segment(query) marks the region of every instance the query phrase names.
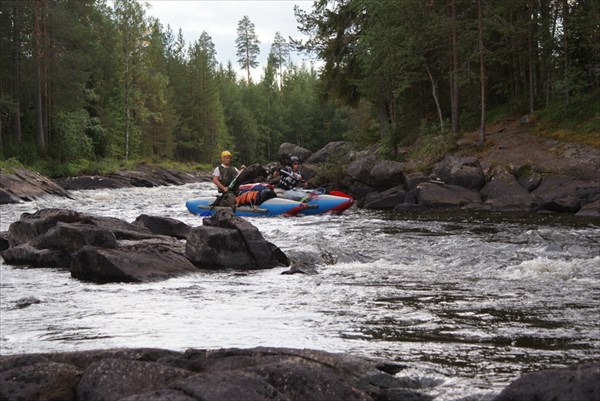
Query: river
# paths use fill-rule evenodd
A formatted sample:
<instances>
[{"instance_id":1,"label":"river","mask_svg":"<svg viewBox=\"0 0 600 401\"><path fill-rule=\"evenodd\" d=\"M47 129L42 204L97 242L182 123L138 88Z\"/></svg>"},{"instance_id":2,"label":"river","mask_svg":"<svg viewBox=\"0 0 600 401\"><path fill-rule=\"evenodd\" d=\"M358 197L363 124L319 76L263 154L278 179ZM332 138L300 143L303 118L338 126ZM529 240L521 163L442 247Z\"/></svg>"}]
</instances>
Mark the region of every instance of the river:
<instances>
[{"instance_id":1,"label":"river","mask_svg":"<svg viewBox=\"0 0 600 401\"><path fill-rule=\"evenodd\" d=\"M98 285L74 280L66 269L31 269L2 264L0 268L0 351L3 355L55 351L74 351L120 347L156 347L170 349L274 346L317 349L386 359L407 365L397 376L409 378L437 400L489 399L522 373L600 359L600 221L552 214L528 215L414 212L410 215L353 208L341 216L312 216L288 218L249 218L267 239L286 251L316 252L327 260L314 275L281 275L287 268L247 272L205 272L155 283ZM64 208L133 221L141 213L175 218L194 226L201 224L201 219L188 213L184 204L187 199L216 193L208 182L180 186L72 192L74 199L48 197L37 201L1 207L0 231L4 231L23 213L46 208Z\"/></svg>"}]
</instances>

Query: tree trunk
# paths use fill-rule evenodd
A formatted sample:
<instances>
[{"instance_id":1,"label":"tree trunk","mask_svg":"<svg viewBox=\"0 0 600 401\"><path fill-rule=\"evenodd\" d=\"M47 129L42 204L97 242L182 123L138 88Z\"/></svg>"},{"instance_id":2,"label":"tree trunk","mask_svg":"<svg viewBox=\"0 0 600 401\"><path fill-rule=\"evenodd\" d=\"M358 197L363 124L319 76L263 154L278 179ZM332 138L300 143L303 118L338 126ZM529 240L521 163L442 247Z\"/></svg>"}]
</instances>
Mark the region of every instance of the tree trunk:
<instances>
[{"instance_id":1,"label":"tree trunk","mask_svg":"<svg viewBox=\"0 0 600 401\"><path fill-rule=\"evenodd\" d=\"M563 63L565 84L564 85L564 103L565 109L569 102L569 89L570 85L569 80L569 69L568 46L568 34L567 36L568 28L568 0L562 0L562 10L563 14L562 17L563 39Z\"/></svg>"},{"instance_id":2,"label":"tree trunk","mask_svg":"<svg viewBox=\"0 0 600 401\"><path fill-rule=\"evenodd\" d=\"M534 16L532 0L528 0L527 4L528 8L528 58L529 72L528 76L529 84L529 112L531 115L534 111L534 72L535 66L533 54L533 28Z\"/></svg>"},{"instance_id":3,"label":"tree trunk","mask_svg":"<svg viewBox=\"0 0 600 401\"><path fill-rule=\"evenodd\" d=\"M486 88L485 65L485 60L483 40L482 6L481 4L481 0L477 0L478 14L478 33L479 47L480 69L480 91L481 111L480 132L478 145L482 147L485 141L485 126L486 120L485 116L486 112Z\"/></svg>"},{"instance_id":4,"label":"tree trunk","mask_svg":"<svg viewBox=\"0 0 600 401\"><path fill-rule=\"evenodd\" d=\"M13 13L14 17L13 28L13 44L14 48L13 57L13 78L12 82L13 86L13 96L16 106L14 112L12 130L13 136L13 140L16 145L20 145L22 141L21 116L20 115L20 57L21 53L20 26L20 17L19 0L15 0L13 6Z\"/></svg>"},{"instance_id":5,"label":"tree trunk","mask_svg":"<svg viewBox=\"0 0 600 401\"><path fill-rule=\"evenodd\" d=\"M458 36L457 31L456 0L450 0L451 16L452 27L451 36L452 69L450 76L451 86L451 129L453 134L457 134L460 128L459 121L459 100L458 81L457 77L459 68L458 63Z\"/></svg>"},{"instance_id":6,"label":"tree trunk","mask_svg":"<svg viewBox=\"0 0 600 401\"><path fill-rule=\"evenodd\" d=\"M38 151L43 152L46 146L43 118L43 95L44 79L43 75L44 49L42 26L44 17L41 3L37 0L34 4L34 32L35 52L36 74L36 101L35 99L36 117L35 138Z\"/></svg>"},{"instance_id":7,"label":"tree trunk","mask_svg":"<svg viewBox=\"0 0 600 401\"><path fill-rule=\"evenodd\" d=\"M441 108L439 100L437 94L437 86L433 77L427 64L425 64L425 67L430 79L432 87L432 94L437 108L438 116L440 124L440 132L442 133L444 132L444 128L443 117Z\"/></svg>"}]
</instances>

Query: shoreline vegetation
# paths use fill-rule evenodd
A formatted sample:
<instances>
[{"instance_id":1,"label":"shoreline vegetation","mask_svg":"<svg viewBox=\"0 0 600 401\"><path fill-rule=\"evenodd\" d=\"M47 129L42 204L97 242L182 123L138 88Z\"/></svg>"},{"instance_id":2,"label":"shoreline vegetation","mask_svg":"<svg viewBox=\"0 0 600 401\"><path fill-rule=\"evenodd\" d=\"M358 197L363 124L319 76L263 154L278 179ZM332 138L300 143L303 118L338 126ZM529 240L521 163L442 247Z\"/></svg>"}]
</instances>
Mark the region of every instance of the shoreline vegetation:
<instances>
[{"instance_id":1,"label":"shoreline vegetation","mask_svg":"<svg viewBox=\"0 0 600 401\"><path fill-rule=\"evenodd\" d=\"M521 212L549 212L568 213L591 217L600 217L600 147L571 141L560 141L548 132L538 130L535 121L527 116L517 120L504 120L488 128L488 136L484 147L477 146L478 132L466 133L459 137L434 136L427 143L419 141L402 149L404 162L383 158L377 146L361 150L353 143L342 141L332 142L314 152L291 143L282 143L277 152L276 159L285 160L294 154L304 160L303 175L315 186L341 189L351 194L357 201L357 206L373 209L392 209L399 212L416 209L458 209L478 211ZM184 164L167 161L160 163L129 163L103 170L98 166L92 170L101 174L86 174L52 179L26 169L20 163L9 160L2 163L2 173L0 179L0 203L9 203L36 198L46 193L67 197L70 190L174 185L211 180L212 165ZM269 170L281 165L276 161L263 165L254 165L259 172L252 179L256 182L266 179ZM425 151L430 145L448 140L452 142L442 149Z\"/></svg>"}]
</instances>

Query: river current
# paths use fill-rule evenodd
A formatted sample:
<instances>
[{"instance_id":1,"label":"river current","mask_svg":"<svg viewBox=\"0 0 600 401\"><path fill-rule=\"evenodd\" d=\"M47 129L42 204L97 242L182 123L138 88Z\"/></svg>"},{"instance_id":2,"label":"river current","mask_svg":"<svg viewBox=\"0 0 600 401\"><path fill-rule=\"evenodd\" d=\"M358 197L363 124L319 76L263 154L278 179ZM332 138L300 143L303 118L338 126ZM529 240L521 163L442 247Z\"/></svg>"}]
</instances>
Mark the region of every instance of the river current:
<instances>
[{"instance_id":1,"label":"river current","mask_svg":"<svg viewBox=\"0 0 600 401\"><path fill-rule=\"evenodd\" d=\"M10 354L131 347L156 347L170 349L273 346L316 349L384 359L407 365L397 376L406 377L437 400L488 400L522 373L600 359L600 221L552 214L538 215L479 214L458 212L398 214L364 210L353 207L341 216L328 215L287 218L248 218L265 236L285 252L298 251L319 253L326 261L315 275L281 275L287 268L247 272L204 272L154 283L100 285L74 280L66 269L34 269L1 264L0 269L0 354ZM46 208L64 208L132 221L141 214L171 217L197 227L202 219L186 212L185 200L216 193L210 183L199 183L180 186L72 192L74 199L50 197L17 205L1 205L0 231L4 231L23 213Z\"/></svg>"}]
</instances>

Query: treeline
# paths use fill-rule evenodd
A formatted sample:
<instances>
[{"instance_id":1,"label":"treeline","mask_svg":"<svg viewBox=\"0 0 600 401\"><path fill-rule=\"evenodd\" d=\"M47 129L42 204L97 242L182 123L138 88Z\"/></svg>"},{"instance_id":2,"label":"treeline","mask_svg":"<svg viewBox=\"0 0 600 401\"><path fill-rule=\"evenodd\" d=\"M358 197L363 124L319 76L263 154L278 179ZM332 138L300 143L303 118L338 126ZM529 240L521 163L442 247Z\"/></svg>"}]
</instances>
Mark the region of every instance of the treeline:
<instances>
[{"instance_id":1,"label":"treeline","mask_svg":"<svg viewBox=\"0 0 600 401\"><path fill-rule=\"evenodd\" d=\"M312 11L306 13L296 7L296 15L309 39L298 46L316 52L325 63L321 77L327 95L332 98L341 98L358 107L366 103L378 120L378 135L384 152L393 157L399 143L426 131L458 133L463 126L480 127L480 143L485 140L486 111L501 110L505 113L532 113L541 109L552 109L554 119L560 121L568 120L588 123L587 130L597 138L600 124L600 2L592 0L319 0L314 2Z\"/></svg>"},{"instance_id":2,"label":"treeline","mask_svg":"<svg viewBox=\"0 0 600 401\"><path fill-rule=\"evenodd\" d=\"M31 166L40 160L59 165L80 160L116 159L121 160L145 159L153 161L168 159L213 164L224 147L234 152L239 162L259 162L273 159L280 144L286 140L311 148L323 145L325 141L341 137L341 131L325 125L334 113L333 106L318 104L315 90L318 79L316 71L289 62L290 44L277 33L261 82L248 81L249 77L238 78L231 64L224 66L216 62L216 50L209 34L205 31L194 43L185 43L181 30L176 33L148 15L144 4L131 0L115 0L110 8L104 1L88 0L0 1L1 64L0 77L0 134L3 158L14 157ZM240 67L257 68L258 42L252 22L245 16L238 24Z\"/></svg>"},{"instance_id":3,"label":"treeline","mask_svg":"<svg viewBox=\"0 0 600 401\"><path fill-rule=\"evenodd\" d=\"M185 43L182 33L147 15L144 4L131 0L114 0L110 8L104 0L13 0L0 2L0 158L15 158L30 166L42 162L56 167L79 161L126 160L172 160L214 163L223 147L234 151L240 163L272 161L281 142L290 142L315 150L332 140L350 140L361 146L378 143L384 157L397 157L398 146L430 133L453 133L480 124L483 143L487 111L504 108L509 113L528 113L560 103L561 113L590 113L600 94L600 7L595 0L317 0L309 13L296 8L297 21L309 40L290 43L277 33L259 83L251 80L250 70L257 68L258 40L252 23L246 16L239 21L237 32L238 63L247 73L238 78L231 64L217 64L215 47L207 31L192 43ZM321 72L289 62L289 55L292 50L313 52L324 62Z\"/></svg>"}]
</instances>

